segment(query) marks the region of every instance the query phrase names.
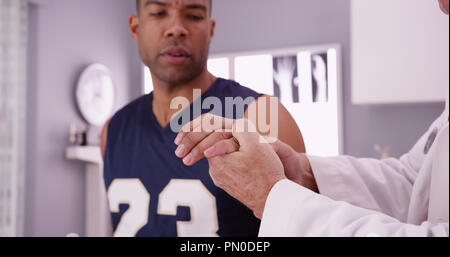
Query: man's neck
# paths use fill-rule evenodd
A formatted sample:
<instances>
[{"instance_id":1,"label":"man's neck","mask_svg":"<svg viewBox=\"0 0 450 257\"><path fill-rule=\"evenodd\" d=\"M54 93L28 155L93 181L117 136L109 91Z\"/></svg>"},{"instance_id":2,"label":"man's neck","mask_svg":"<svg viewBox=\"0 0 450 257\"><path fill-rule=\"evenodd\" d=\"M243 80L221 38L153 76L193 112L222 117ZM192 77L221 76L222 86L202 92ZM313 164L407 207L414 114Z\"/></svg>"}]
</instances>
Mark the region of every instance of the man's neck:
<instances>
[{"instance_id":1,"label":"man's neck","mask_svg":"<svg viewBox=\"0 0 450 257\"><path fill-rule=\"evenodd\" d=\"M156 79L153 80L154 86L153 97L153 101L152 105L153 113L158 122L161 127L166 127L170 123L172 116L180 110L174 109L176 110L170 109L170 105L173 99L177 97L183 97L189 100L190 103L192 103L197 99L194 99L193 92L194 89L201 89L202 94L209 89L216 79L214 76L207 71L203 71L199 76L187 83L180 85L174 86Z\"/></svg>"}]
</instances>

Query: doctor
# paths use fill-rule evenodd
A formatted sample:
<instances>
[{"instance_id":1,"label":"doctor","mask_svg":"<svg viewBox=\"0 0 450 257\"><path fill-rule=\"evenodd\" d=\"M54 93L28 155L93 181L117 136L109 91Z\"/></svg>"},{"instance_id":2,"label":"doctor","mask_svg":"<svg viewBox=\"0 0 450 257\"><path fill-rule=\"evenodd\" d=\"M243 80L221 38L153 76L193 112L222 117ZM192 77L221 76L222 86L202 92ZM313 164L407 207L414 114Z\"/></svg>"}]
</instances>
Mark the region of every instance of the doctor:
<instances>
[{"instance_id":1,"label":"doctor","mask_svg":"<svg viewBox=\"0 0 450 257\"><path fill-rule=\"evenodd\" d=\"M183 132L179 133L179 143L195 154L202 154L209 160L211 176L216 184L251 209L257 217L262 219L259 236L444 236L449 237L449 105L447 100L445 111L431 126L410 152L398 159L375 160L371 159L358 159L346 156L327 158L321 158L297 153L287 145L279 141L272 144L262 143L260 134L248 132L239 132L241 127L251 125L250 121L242 120L231 122L225 122L213 132L187 133ZM439 0L441 8L447 15L449 11L449 0ZM226 133L219 129L233 127L233 133ZM196 120L190 124L191 128L200 123Z\"/></svg>"}]
</instances>

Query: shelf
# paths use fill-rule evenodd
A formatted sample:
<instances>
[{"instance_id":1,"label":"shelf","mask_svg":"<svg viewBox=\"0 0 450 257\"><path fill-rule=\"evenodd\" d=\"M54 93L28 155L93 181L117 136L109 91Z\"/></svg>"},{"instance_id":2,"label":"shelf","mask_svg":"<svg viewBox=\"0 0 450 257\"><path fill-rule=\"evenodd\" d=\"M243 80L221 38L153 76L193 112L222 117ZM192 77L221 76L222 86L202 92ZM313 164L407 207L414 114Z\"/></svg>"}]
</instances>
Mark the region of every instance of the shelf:
<instances>
[{"instance_id":1,"label":"shelf","mask_svg":"<svg viewBox=\"0 0 450 257\"><path fill-rule=\"evenodd\" d=\"M66 158L72 160L77 160L91 163L96 164L101 164L103 163L103 159L101 154L101 150L99 146L73 146L66 149Z\"/></svg>"}]
</instances>

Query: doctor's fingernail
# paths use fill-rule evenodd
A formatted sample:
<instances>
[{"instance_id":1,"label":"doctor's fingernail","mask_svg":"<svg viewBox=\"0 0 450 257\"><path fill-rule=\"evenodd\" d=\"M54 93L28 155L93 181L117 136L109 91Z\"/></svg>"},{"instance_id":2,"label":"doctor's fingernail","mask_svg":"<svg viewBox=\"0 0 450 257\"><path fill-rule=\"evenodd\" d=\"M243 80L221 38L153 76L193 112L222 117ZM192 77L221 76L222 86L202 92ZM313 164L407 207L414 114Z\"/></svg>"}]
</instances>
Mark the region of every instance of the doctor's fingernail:
<instances>
[{"instance_id":1,"label":"doctor's fingernail","mask_svg":"<svg viewBox=\"0 0 450 257\"><path fill-rule=\"evenodd\" d=\"M213 155L215 152L215 148L214 146L209 148L204 152L205 157L208 158L212 156L213 156Z\"/></svg>"},{"instance_id":2,"label":"doctor's fingernail","mask_svg":"<svg viewBox=\"0 0 450 257\"><path fill-rule=\"evenodd\" d=\"M186 165L190 165L193 159L192 153L191 155L190 153L188 156L183 159L184 164Z\"/></svg>"},{"instance_id":3,"label":"doctor's fingernail","mask_svg":"<svg viewBox=\"0 0 450 257\"><path fill-rule=\"evenodd\" d=\"M181 157L185 154L185 150L186 150L184 145L180 145L175 152L176 156Z\"/></svg>"}]
</instances>

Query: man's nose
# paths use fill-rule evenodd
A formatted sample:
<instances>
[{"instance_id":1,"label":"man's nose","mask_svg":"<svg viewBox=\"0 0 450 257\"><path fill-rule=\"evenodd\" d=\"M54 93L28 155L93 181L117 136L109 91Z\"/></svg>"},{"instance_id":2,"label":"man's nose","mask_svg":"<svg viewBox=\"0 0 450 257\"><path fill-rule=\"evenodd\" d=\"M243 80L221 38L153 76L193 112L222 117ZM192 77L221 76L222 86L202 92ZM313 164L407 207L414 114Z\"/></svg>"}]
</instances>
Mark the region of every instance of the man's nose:
<instances>
[{"instance_id":1,"label":"man's nose","mask_svg":"<svg viewBox=\"0 0 450 257\"><path fill-rule=\"evenodd\" d=\"M187 37L189 33L182 21L182 19L178 18L173 18L165 34L166 37L171 38L183 38Z\"/></svg>"}]
</instances>

